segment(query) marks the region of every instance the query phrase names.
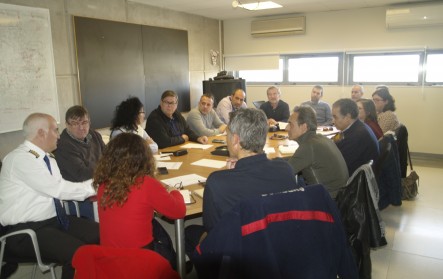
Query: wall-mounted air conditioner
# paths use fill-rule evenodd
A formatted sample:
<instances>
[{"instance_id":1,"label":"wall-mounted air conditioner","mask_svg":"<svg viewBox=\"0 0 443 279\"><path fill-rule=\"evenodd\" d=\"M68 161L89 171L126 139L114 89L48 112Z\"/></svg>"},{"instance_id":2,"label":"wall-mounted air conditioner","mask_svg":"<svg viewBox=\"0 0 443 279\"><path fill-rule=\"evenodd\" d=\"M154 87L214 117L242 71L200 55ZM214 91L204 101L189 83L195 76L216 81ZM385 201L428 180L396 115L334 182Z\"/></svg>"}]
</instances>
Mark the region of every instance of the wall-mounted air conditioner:
<instances>
[{"instance_id":1,"label":"wall-mounted air conditioner","mask_svg":"<svg viewBox=\"0 0 443 279\"><path fill-rule=\"evenodd\" d=\"M273 36L277 36L299 34L305 34L305 16L296 16L298 17L282 18L272 19L256 20L251 22L251 35L254 37Z\"/></svg>"},{"instance_id":2,"label":"wall-mounted air conditioner","mask_svg":"<svg viewBox=\"0 0 443 279\"><path fill-rule=\"evenodd\" d=\"M415 27L426 26L439 25L443 24L443 3L434 3L436 4L422 5L402 6L390 8L386 10L386 26L388 29L397 28Z\"/></svg>"}]
</instances>

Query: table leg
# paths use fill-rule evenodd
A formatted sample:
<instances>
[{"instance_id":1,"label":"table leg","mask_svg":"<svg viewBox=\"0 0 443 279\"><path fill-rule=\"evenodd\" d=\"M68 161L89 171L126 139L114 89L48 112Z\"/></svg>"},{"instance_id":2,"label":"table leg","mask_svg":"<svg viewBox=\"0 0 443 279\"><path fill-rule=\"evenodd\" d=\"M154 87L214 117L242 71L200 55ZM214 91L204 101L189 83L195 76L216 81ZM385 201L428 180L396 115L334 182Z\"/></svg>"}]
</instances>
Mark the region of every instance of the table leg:
<instances>
[{"instance_id":1,"label":"table leg","mask_svg":"<svg viewBox=\"0 0 443 279\"><path fill-rule=\"evenodd\" d=\"M179 274L181 279L185 279L186 277L186 265L185 250L184 229L184 219L176 219L175 222L175 235L176 239L177 261L177 270Z\"/></svg>"}]
</instances>

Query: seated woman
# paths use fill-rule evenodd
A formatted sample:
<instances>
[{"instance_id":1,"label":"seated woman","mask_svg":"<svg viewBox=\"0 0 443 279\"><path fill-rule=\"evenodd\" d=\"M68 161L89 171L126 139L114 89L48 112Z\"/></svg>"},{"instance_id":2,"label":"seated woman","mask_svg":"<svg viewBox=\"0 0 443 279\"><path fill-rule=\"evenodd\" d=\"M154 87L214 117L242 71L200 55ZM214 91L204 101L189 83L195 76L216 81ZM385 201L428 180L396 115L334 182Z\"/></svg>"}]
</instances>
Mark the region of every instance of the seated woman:
<instances>
[{"instance_id":1,"label":"seated woman","mask_svg":"<svg viewBox=\"0 0 443 279\"><path fill-rule=\"evenodd\" d=\"M121 102L116 108L112 122L110 139L112 139L118 135L122 133L132 133L137 134L147 141L153 153L158 153L158 145L153 140L140 125L144 122L145 114L144 107L140 100L136 97L131 97L126 100Z\"/></svg>"},{"instance_id":2,"label":"seated woman","mask_svg":"<svg viewBox=\"0 0 443 279\"><path fill-rule=\"evenodd\" d=\"M374 133L377 139L379 139L384 136L383 135L382 129L380 127L377 120L377 115L374 103L372 100L366 99L360 99L356 101L359 111L359 116L358 114L359 119L368 125Z\"/></svg>"},{"instance_id":3,"label":"seated woman","mask_svg":"<svg viewBox=\"0 0 443 279\"><path fill-rule=\"evenodd\" d=\"M98 211L100 222L100 245L124 248L144 248L154 250L169 260L174 268L172 253L176 255L171 244L169 248L161 245L168 245L157 240L165 235L158 236L158 226L162 227L154 218L154 212L158 212L171 219L185 218L186 208L182 195L176 190L168 191L159 181L154 178L155 162L152 153L145 140L137 135L130 133L122 133L109 142L102 156L97 165L93 180L93 185L97 192ZM171 240L166 232L161 228L166 234L167 239Z\"/></svg>"},{"instance_id":4,"label":"seated woman","mask_svg":"<svg viewBox=\"0 0 443 279\"><path fill-rule=\"evenodd\" d=\"M390 94L389 89L385 86L381 86L372 94L372 98L374 102L378 116L377 115L378 124L382 130L383 134L389 131L395 132L400 125L400 123L394 111L396 110L394 97Z\"/></svg>"}]
</instances>

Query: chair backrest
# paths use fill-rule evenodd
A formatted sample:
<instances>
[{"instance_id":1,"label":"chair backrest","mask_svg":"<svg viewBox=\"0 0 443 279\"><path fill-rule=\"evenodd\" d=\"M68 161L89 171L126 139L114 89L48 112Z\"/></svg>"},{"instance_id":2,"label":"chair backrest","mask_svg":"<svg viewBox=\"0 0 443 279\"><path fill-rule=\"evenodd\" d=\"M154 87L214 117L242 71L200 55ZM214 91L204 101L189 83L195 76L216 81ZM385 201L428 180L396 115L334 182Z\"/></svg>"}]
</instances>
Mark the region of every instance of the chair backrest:
<instances>
[{"instance_id":1,"label":"chair backrest","mask_svg":"<svg viewBox=\"0 0 443 279\"><path fill-rule=\"evenodd\" d=\"M216 278L222 273L224 278L271 278L275 279L284 278L309 278L336 278L337 274L342 278L357 278L356 266L351 254L335 202L331 198L329 194L322 185L314 185L290 192L274 194L242 201L231 211L225 214L210 232L203 242L198 246L192 258L198 273L199 278Z\"/></svg>"},{"instance_id":2,"label":"chair backrest","mask_svg":"<svg viewBox=\"0 0 443 279\"><path fill-rule=\"evenodd\" d=\"M395 132L397 140L398 151L399 155L400 166L401 176L402 178L406 177L408 161L407 157L408 143L408 131L405 125L401 124L397 130Z\"/></svg>"},{"instance_id":3,"label":"chair backrest","mask_svg":"<svg viewBox=\"0 0 443 279\"><path fill-rule=\"evenodd\" d=\"M74 279L111 279L115 278L124 279L179 279L178 273L174 271L168 261L156 252L146 249L124 248L118 248L95 245L84 245L77 250L73 257L72 264L76 271Z\"/></svg>"},{"instance_id":4,"label":"chair backrest","mask_svg":"<svg viewBox=\"0 0 443 279\"><path fill-rule=\"evenodd\" d=\"M253 105L257 108L260 109L261 105L265 103L267 101L262 101L264 100L260 101L253 101Z\"/></svg>"}]
</instances>

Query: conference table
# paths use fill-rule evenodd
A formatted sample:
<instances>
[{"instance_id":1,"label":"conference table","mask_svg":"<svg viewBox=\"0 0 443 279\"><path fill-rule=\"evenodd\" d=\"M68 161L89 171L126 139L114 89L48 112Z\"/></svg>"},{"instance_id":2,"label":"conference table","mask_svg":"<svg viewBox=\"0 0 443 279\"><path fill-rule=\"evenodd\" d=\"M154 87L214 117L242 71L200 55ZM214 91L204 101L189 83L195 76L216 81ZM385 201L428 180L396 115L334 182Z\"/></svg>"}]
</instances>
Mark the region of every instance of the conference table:
<instances>
[{"instance_id":1,"label":"conference table","mask_svg":"<svg viewBox=\"0 0 443 279\"><path fill-rule=\"evenodd\" d=\"M217 161L226 162L227 156L212 155L210 151L214 151L218 147L227 143L213 143L213 139L226 141L226 136L217 136L213 137L209 137L208 145L213 145L207 149L191 148L187 149L184 146L190 143L166 148L160 150L160 156L167 156L170 160L158 162L181 162L179 169L168 169L168 174L158 175L157 179L161 181L167 179L172 179L177 178L176 181L180 180L179 177L190 174L195 174L207 178L213 172L219 170L226 169L226 166L219 168L192 165L193 163L202 159L217 160ZM287 138L287 132L283 131L268 133L268 138L264 149L267 154L268 158L291 156L290 149L295 150L294 142L291 143ZM174 220L175 224L175 230L177 257L177 269L179 274L182 279L186 277L185 263L184 228L184 219ZM186 217L191 218L196 215L202 213L203 199L193 191L204 188L203 183L197 182L184 187L184 189L190 190L192 203L187 205ZM185 148L189 152L185 155L181 156L169 156L166 154ZM172 185L167 185L171 187L176 184ZM281 153L290 151L288 153Z\"/></svg>"}]
</instances>

